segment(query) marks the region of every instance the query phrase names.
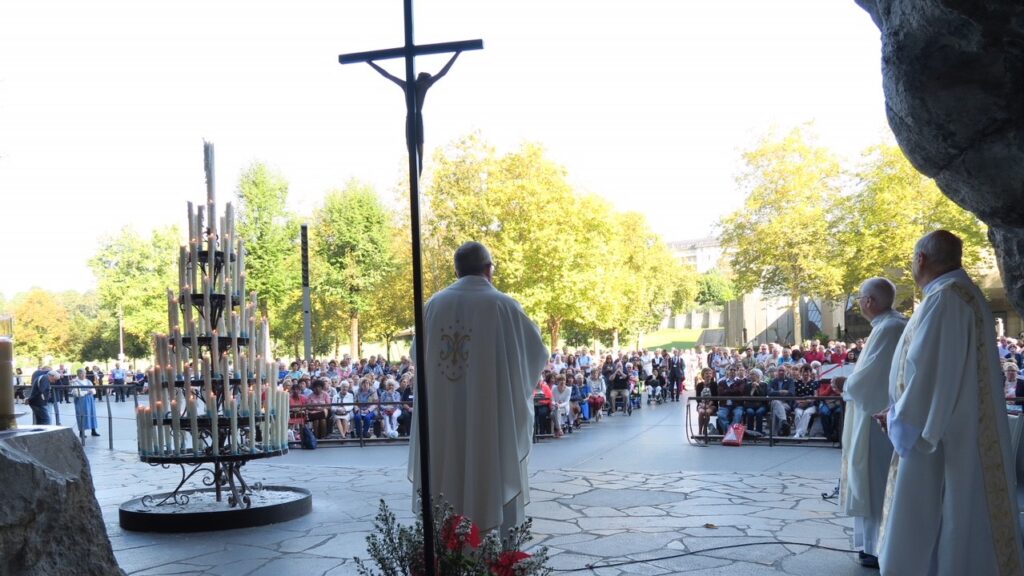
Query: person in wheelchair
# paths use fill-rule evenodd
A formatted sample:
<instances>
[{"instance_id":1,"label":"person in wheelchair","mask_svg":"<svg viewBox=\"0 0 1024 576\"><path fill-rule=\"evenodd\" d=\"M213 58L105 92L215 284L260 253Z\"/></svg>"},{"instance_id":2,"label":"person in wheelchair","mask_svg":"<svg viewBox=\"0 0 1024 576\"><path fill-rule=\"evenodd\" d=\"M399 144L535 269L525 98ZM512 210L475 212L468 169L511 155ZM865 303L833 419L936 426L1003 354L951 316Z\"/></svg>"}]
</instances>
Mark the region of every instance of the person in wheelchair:
<instances>
[{"instance_id":1,"label":"person in wheelchair","mask_svg":"<svg viewBox=\"0 0 1024 576\"><path fill-rule=\"evenodd\" d=\"M654 368L652 373L647 379L645 385L648 392L647 404L655 403L656 404L661 404L667 399L668 387L669 384L666 372L659 368Z\"/></svg>"},{"instance_id":2,"label":"person in wheelchair","mask_svg":"<svg viewBox=\"0 0 1024 576\"><path fill-rule=\"evenodd\" d=\"M631 363L627 363L626 366L629 376L629 395L630 407L634 409L640 409L642 400L643 390L643 383L640 379L639 372L635 369Z\"/></svg>"},{"instance_id":3,"label":"person in wheelchair","mask_svg":"<svg viewBox=\"0 0 1024 576\"><path fill-rule=\"evenodd\" d=\"M623 402L622 407L622 411L627 411L627 406L631 410L629 406L629 378L625 369L621 362L615 362L610 381L610 392L608 396L608 416L613 415L616 410L617 405L617 399L621 398Z\"/></svg>"}]
</instances>

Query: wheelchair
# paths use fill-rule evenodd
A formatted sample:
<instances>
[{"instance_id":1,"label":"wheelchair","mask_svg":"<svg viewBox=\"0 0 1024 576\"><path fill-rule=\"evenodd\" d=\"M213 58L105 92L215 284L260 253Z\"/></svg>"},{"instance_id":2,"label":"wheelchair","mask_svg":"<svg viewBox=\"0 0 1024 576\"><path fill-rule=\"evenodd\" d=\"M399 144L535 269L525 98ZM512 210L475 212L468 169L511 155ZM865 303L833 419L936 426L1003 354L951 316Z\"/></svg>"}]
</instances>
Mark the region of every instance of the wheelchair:
<instances>
[{"instance_id":1,"label":"wheelchair","mask_svg":"<svg viewBox=\"0 0 1024 576\"><path fill-rule=\"evenodd\" d=\"M624 410L630 417L632 413L633 409L632 393L630 393L625 399L622 395L616 394L613 398L610 394L606 403L607 409L607 415L611 415L615 411Z\"/></svg>"}]
</instances>

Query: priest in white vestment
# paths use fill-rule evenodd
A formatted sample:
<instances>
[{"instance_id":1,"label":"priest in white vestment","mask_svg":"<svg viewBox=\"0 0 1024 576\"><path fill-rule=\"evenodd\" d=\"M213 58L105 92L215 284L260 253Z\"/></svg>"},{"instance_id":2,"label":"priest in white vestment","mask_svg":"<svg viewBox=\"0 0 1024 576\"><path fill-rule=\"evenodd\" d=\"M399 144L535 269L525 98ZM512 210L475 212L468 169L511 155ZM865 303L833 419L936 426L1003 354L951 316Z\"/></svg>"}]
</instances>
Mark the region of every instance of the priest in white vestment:
<instances>
[{"instance_id":1,"label":"priest in white vestment","mask_svg":"<svg viewBox=\"0 0 1024 576\"><path fill-rule=\"evenodd\" d=\"M549 357L537 326L529 319L518 302L492 286L494 267L489 251L481 244L469 241L455 252L456 282L432 297L424 308L424 332L423 336L430 431L430 487L433 497L441 495L455 510L475 523L484 532L500 527L504 538L508 529L523 523L529 496L527 464L533 437L533 390ZM414 482L413 509L418 509L416 493L420 488L418 406L413 415L408 477Z\"/></svg>"},{"instance_id":2,"label":"priest in white vestment","mask_svg":"<svg viewBox=\"0 0 1024 576\"><path fill-rule=\"evenodd\" d=\"M846 402L843 435L843 454L841 476L841 503L847 515L854 517L854 546L861 550L858 560L863 566L878 567L878 539L887 477L893 450L888 437L872 419L873 415L886 409L889 404L889 375L894 351L907 322L906 317L892 309L896 293L894 284L885 278L871 278L862 283L858 300L862 315L871 322L872 329L867 343L843 389L843 395Z\"/></svg>"},{"instance_id":3,"label":"priest in white vestment","mask_svg":"<svg viewBox=\"0 0 1024 576\"><path fill-rule=\"evenodd\" d=\"M876 415L895 446L884 505L879 559L883 576L938 575L1007 576L1024 574L1015 487L1015 478L993 317L983 295L961 267L962 241L954 235L942 230L925 235L916 245L912 266L913 278L924 294L897 346L890 375L890 410Z\"/></svg>"}]
</instances>

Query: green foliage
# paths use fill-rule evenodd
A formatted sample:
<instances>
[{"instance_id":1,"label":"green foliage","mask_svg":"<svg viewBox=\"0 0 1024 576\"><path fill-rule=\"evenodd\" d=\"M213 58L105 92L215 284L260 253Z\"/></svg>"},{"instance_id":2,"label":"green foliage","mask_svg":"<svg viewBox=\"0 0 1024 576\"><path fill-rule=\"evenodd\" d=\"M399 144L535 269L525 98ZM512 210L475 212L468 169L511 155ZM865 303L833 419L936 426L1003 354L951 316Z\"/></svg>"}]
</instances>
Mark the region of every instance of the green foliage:
<instances>
[{"instance_id":1,"label":"green foliage","mask_svg":"<svg viewBox=\"0 0 1024 576\"><path fill-rule=\"evenodd\" d=\"M286 208L288 184L283 176L273 171L261 162L255 162L241 174L237 190L238 215L236 224L237 234L245 243L247 291L256 291L262 310L274 316L290 304L288 300L301 286L301 262L293 256L299 252L299 231L298 222ZM272 335L277 339L280 322L271 320Z\"/></svg>"},{"instance_id":2,"label":"green foliage","mask_svg":"<svg viewBox=\"0 0 1024 576\"><path fill-rule=\"evenodd\" d=\"M177 260L180 235L178 227L169 227L155 230L147 241L131 229L126 227L117 234L101 240L99 249L89 263L98 283L99 306L103 315L114 322L115 326L119 311L123 312L125 333L146 344L145 351L140 356L150 355L149 342L153 333L164 333L168 331L166 290L177 283Z\"/></svg>"},{"instance_id":3,"label":"green foliage","mask_svg":"<svg viewBox=\"0 0 1024 576\"><path fill-rule=\"evenodd\" d=\"M394 231L392 253L396 255L395 264L389 268L375 293L374 302L362 319L362 327L365 335L369 338L384 341L386 358L390 361L390 345L398 333L412 327L414 323L413 312L412 270L411 249L408 231L395 226Z\"/></svg>"},{"instance_id":4,"label":"green foliage","mask_svg":"<svg viewBox=\"0 0 1024 576\"><path fill-rule=\"evenodd\" d=\"M991 262L991 250L985 225L974 215L958 206L941 193L934 181L918 172L908 161L899 147L893 144L880 144L865 151L863 165L856 171L857 189L844 199L837 220L840 224L838 234L846 267L843 282L845 292L854 292L862 281L873 276L885 276L896 283L901 302L910 301L915 289L910 270L911 257L915 243L926 233L940 228L952 231L964 240L964 267L974 272Z\"/></svg>"},{"instance_id":5,"label":"green foliage","mask_svg":"<svg viewBox=\"0 0 1024 576\"><path fill-rule=\"evenodd\" d=\"M72 344L70 317L67 310L54 294L38 288L33 288L29 292L16 296L12 310L15 320L14 338L17 345L17 353L22 356L28 356L40 363L45 356L52 356L60 358L66 357Z\"/></svg>"},{"instance_id":6,"label":"green foliage","mask_svg":"<svg viewBox=\"0 0 1024 576\"><path fill-rule=\"evenodd\" d=\"M394 266L391 241L393 237L390 215L371 186L352 180L343 189L330 192L314 217L316 221L313 248L325 264L318 287L326 294L337 299L338 304L348 313L351 323L350 343L356 356L359 341L358 324L360 314L368 310L378 296L377 292Z\"/></svg>"},{"instance_id":7,"label":"green foliage","mask_svg":"<svg viewBox=\"0 0 1024 576\"><path fill-rule=\"evenodd\" d=\"M528 314L549 332L552 348L559 345L563 323L572 322L573 339L626 327L635 332L656 325L669 307L684 306L696 297L695 273L682 267L639 214L615 214L608 202L595 196L577 195L567 181L565 169L547 158L539 145L525 144L515 152L499 155L475 133L436 153L434 177L425 194L429 204L426 220L425 247L425 284L429 292L441 289L453 279L451 257L457 247L469 239L481 242L489 247L497 265L495 286L520 300Z\"/></svg>"},{"instance_id":8,"label":"green foliage","mask_svg":"<svg viewBox=\"0 0 1024 576\"><path fill-rule=\"evenodd\" d=\"M721 220L721 240L724 246L733 249L731 264L737 289L743 294L759 287L765 294L789 297L796 328L795 341L802 340L798 301L802 295L829 298L841 296L843 271L836 253L825 248L825 242L834 234L833 208L839 200L840 165L831 152L813 143L803 128L796 128L781 138L766 137L757 147L743 154L745 168L738 182L747 194L743 207Z\"/></svg>"},{"instance_id":9,"label":"green foliage","mask_svg":"<svg viewBox=\"0 0 1024 576\"><path fill-rule=\"evenodd\" d=\"M719 271L712 269L700 276L698 281L699 287L696 302L701 305L711 305L722 306L736 298L735 289L731 280Z\"/></svg>"}]
</instances>

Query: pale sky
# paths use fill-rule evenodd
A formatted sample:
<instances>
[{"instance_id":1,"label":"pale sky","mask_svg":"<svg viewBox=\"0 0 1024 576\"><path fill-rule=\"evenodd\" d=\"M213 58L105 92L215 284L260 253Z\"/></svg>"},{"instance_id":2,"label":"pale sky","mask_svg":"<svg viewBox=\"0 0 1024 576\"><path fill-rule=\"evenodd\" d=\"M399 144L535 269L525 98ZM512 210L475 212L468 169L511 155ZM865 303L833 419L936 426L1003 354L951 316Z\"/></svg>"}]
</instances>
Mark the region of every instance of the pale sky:
<instances>
[{"instance_id":1,"label":"pale sky","mask_svg":"<svg viewBox=\"0 0 1024 576\"><path fill-rule=\"evenodd\" d=\"M86 264L102 237L130 224L146 237L155 226L185 223L186 201L204 199L202 139L216 143L218 200L232 199L239 173L253 160L265 161L289 179L291 209L309 215L326 192L353 177L368 181L389 199L405 171L404 102L400 89L363 65L339 66L338 54L399 46L402 42L401 0L266 1L244 0L8 0L0 4L0 198L5 206L0 235L0 293L8 297L35 285L54 290L87 289L96 284ZM720 217L738 207L743 198L735 184L740 154L769 129L813 121L822 143L851 158L888 135L881 87L878 30L853 0L419 0L416 41L424 43L483 38L485 50L464 53L447 76L431 89L424 112L427 153L475 129L505 152L528 140L545 144L549 156L566 167L578 191L599 194L621 208L643 210L654 228L668 241L706 236ZM420 57L417 70L437 71L447 56ZM400 60L383 64L402 76Z\"/></svg>"}]
</instances>

